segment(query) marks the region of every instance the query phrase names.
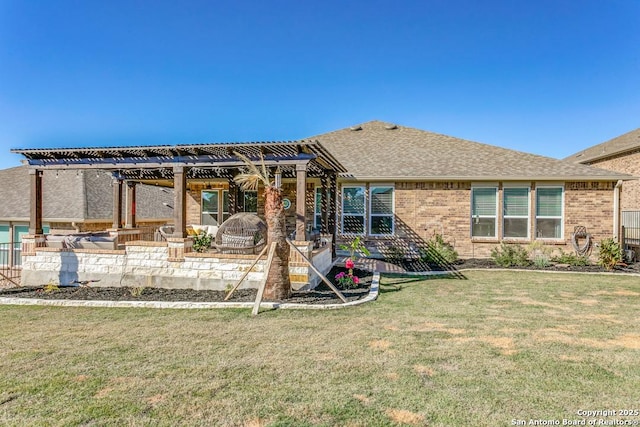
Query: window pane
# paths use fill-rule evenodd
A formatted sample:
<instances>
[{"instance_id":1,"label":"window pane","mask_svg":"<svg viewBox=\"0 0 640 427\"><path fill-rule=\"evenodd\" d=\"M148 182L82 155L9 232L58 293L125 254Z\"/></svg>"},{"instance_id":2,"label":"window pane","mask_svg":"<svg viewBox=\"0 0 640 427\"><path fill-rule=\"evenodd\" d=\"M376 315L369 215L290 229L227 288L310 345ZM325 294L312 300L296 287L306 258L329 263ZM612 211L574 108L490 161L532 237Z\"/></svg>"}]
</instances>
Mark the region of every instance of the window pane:
<instances>
[{"instance_id":1,"label":"window pane","mask_svg":"<svg viewBox=\"0 0 640 427\"><path fill-rule=\"evenodd\" d=\"M504 204L504 216L529 216L529 205L528 188L505 188L503 192Z\"/></svg>"},{"instance_id":2,"label":"window pane","mask_svg":"<svg viewBox=\"0 0 640 427\"><path fill-rule=\"evenodd\" d=\"M217 219L217 213L209 213L203 212L202 214L202 218L201 223L204 225L219 225Z\"/></svg>"},{"instance_id":3,"label":"window pane","mask_svg":"<svg viewBox=\"0 0 640 427\"><path fill-rule=\"evenodd\" d=\"M256 213L258 212L257 193L256 191L245 191L244 194L244 212L249 212Z\"/></svg>"},{"instance_id":4,"label":"window pane","mask_svg":"<svg viewBox=\"0 0 640 427\"><path fill-rule=\"evenodd\" d=\"M217 215L218 211L218 191L202 191L202 211L203 213L207 212L212 214Z\"/></svg>"},{"instance_id":5,"label":"window pane","mask_svg":"<svg viewBox=\"0 0 640 427\"><path fill-rule=\"evenodd\" d=\"M322 227L322 218L321 214L316 214L314 218L315 218L314 226L319 229Z\"/></svg>"},{"instance_id":6,"label":"window pane","mask_svg":"<svg viewBox=\"0 0 640 427\"><path fill-rule=\"evenodd\" d=\"M474 188L472 191L472 212L473 216L496 216L496 188Z\"/></svg>"},{"instance_id":7,"label":"window pane","mask_svg":"<svg viewBox=\"0 0 640 427\"><path fill-rule=\"evenodd\" d=\"M224 190L222 193L223 197L223 211L224 213L228 213L229 211L229 191Z\"/></svg>"},{"instance_id":8,"label":"window pane","mask_svg":"<svg viewBox=\"0 0 640 427\"><path fill-rule=\"evenodd\" d=\"M537 202L536 204L537 216L550 217L561 217L562 213L562 188L537 188L536 193Z\"/></svg>"},{"instance_id":9,"label":"window pane","mask_svg":"<svg viewBox=\"0 0 640 427\"><path fill-rule=\"evenodd\" d=\"M528 218L504 218L504 237L511 238L521 237L526 238L528 235Z\"/></svg>"},{"instance_id":10,"label":"window pane","mask_svg":"<svg viewBox=\"0 0 640 427\"><path fill-rule=\"evenodd\" d=\"M472 236L477 237L495 237L496 233L495 218L474 218L472 221Z\"/></svg>"},{"instance_id":11,"label":"window pane","mask_svg":"<svg viewBox=\"0 0 640 427\"><path fill-rule=\"evenodd\" d=\"M322 210L322 189L323 188L319 187L315 189L315 204L314 211L316 215L317 215L321 214Z\"/></svg>"},{"instance_id":12,"label":"window pane","mask_svg":"<svg viewBox=\"0 0 640 427\"><path fill-rule=\"evenodd\" d=\"M393 187L375 187L371 189L371 210L370 214L389 214L389 215L393 214Z\"/></svg>"},{"instance_id":13,"label":"window pane","mask_svg":"<svg viewBox=\"0 0 640 427\"><path fill-rule=\"evenodd\" d=\"M0 225L0 243L8 243L11 241L10 236L10 228L8 224L7 225L3 224L4 225Z\"/></svg>"},{"instance_id":14,"label":"window pane","mask_svg":"<svg viewBox=\"0 0 640 427\"><path fill-rule=\"evenodd\" d=\"M343 218L343 233L364 234L364 217L360 216L344 215Z\"/></svg>"},{"instance_id":15,"label":"window pane","mask_svg":"<svg viewBox=\"0 0 640 427\"><path fill-rule=\"evenodd\" d=\"M371 219L371 234L376 235L388 235L393 234L393 216L372 216Z\"/></svg>"},{"instance_id":16,"label":"window pane","mask_svg":"<svg viewBox=\"0 0 640 427\"><path fill-rule=\"evenodd\" d=\"M343 214L364 214L365 210L365 196L363 187L348 187L343 189Z\"/></svg>"},{"instance_id":17,"label":"window pane","mask_svg":"<svg viewBox=\"0 0 640 427\"><path fill-rule=\"evenodd\" d=\"M561 238L562 234L561 232L562 222L560 218L541 218L537 219L536 228L537 237L542 238Z\"/></svg>"}]
</instances>

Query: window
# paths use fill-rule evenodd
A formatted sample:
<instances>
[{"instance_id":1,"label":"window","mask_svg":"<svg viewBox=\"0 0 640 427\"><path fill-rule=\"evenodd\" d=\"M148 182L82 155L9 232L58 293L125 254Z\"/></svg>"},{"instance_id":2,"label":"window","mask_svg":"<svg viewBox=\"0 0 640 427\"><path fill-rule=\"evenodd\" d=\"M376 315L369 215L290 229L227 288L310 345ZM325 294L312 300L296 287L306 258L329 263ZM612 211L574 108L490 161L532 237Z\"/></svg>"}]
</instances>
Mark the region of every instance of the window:
<instances>
[{"instance_id":1,"label":"window","mask_svg":"<svg viewBox=\"0 0 640 427\"><path fill-rule=\"evenodd\" d=\"M243 191L244 208L244 212L258 213L258 198L257 191Z\"/></svg>"},{"instance_id":2,"label":"window","mask_svg":"<svg viewBox=\"0 0 640 427\"><path fill-rule=\"evenodd\" d=\"M370 210L369 215L370 235L392 235L394 232L394 188L390 186L372 186L370 189Z\"/></svg>"},{"instance_id":3,"label":"window","mask_svg":"<svg viewBox=\"0 0 640 427\"><path fill-rule=\"evenodd\" d=\"M503 236L506 238L529 238L529 188L523 187L507 187L503 189Z\"/></svg>"},{"instance_id":4,"label":"window","mask_svg":"<svg viewBox=\"0 0 640 427\"><path fill-rule=\"evenodd\" d=\"M558 239L562 238L563 218L563 187L538 187L536 190L536 237L541 238Z\"/></svg>"},{"instance_id":5,"label":"window","mask_svg":"<svg viewBox=\"0 0 640 427\"><path fill-rule=\"evenodd\" d=\"M230 204L229 194L229 190L223 190L222 193L222 201L223 199L222 208L222 222L226 221L229 218L230 214L229 204Z\"/></svg>"},{"instance_id":6,"label":"window","mask_svg":"<svg viewBox=\"0 0 640 427\"><path fill-rule=\"evenodd\" d=\"M472 189L472 237L496 237L497 198L497 188L493 187L477 187Z\"/></svg>"},{"instance_id":7,"label":"window","mask_svg":"<svg viewBox=\"0 0 640 427\"><path fill-rule=\"evenodd\" d=\"M322 213L323 209L322 204L322 187L315 187L315 194L314 201L315 199L314 210L314 227L321 230L322 224Z\"/></svg>"},{"instance_id":8,"label":"window","mask_svg":"<svg viewBox=\"0 0 640 427\"><path fill-rule=\"evenodd\" d=\"M359 187L342 187L342 221L341 228L343 233L348 234L364 234L365 230L364 219L365 221L365 187L357 186Z\"/></svg>"},{"instance_id":9,"label":"window","mask_svg":"<svg viewBox=\"0 0 640 427\"><path fill-rule=\"evenodd\" d=\"M201 224L206 225L218 225L219 201L219 190L202 190L202 217Z\"/></svg>"}]
</instances>

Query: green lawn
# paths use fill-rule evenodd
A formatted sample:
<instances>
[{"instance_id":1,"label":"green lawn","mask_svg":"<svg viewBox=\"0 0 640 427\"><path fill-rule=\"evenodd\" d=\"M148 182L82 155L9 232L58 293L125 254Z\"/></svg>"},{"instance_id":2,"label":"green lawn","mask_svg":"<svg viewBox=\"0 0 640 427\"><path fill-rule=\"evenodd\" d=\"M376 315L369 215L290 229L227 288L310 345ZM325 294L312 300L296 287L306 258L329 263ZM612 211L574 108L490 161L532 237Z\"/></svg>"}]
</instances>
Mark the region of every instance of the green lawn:
<instances>
[{"instance_id":1,"label":"green lawn","mask_svg":"<svg viewBox=\"0 0 640 427\"><path fill-rule=\"evenodd\" d=\"M352 426L423 425L452 426L513 425L515 420L586 419L576 411L640 409L640 277L477 271L465 273L466 279L383 278L379 301L347 310L323 311L266 311L253 319L249 310L157 310L0 306L0 425L125 425ZM612 417L640 421L640 417Z\"/></svg>"}]
</instances>

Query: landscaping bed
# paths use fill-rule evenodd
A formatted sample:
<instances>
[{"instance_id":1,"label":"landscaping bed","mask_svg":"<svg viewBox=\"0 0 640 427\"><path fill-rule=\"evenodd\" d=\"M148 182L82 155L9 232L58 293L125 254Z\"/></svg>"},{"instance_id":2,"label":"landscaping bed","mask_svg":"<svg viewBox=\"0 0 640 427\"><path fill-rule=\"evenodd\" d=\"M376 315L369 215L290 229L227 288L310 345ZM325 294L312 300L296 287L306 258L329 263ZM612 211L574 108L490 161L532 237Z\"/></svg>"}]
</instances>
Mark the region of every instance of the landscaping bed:
<instances>
[{"instance_id":1,"label":"landscaping bed","mask_svg":"<svg viewBox=\"0 0 640 427\"><path fill-rule=\"evenodd\" d=\"M227 292L223 291L180 289L168 289L144 287L137 288L125 287L75 286L64 286L52 289L44 286L36 287L14 287L0 290L0 297L27 298L34 298L54 300L76 300L131 301L165 301L176 302L180 301L199 302L223 302ZM307 291L294 291L289 299L273 302L317 304L338 304L342 303L338 296L323 282L313 290ZM373 274L367 271L354 269L354 274L360 278L359 287L352 289L342 289L341 291L348 301L354 301L368 296ZM237 289L229 301L238 302L252 302L256 300L257 289ZM327 278L335 284L335 275L345 269L335 267L328 273ZM265 298L264 301L272 301Z\"/></svg>"}]
</instances>

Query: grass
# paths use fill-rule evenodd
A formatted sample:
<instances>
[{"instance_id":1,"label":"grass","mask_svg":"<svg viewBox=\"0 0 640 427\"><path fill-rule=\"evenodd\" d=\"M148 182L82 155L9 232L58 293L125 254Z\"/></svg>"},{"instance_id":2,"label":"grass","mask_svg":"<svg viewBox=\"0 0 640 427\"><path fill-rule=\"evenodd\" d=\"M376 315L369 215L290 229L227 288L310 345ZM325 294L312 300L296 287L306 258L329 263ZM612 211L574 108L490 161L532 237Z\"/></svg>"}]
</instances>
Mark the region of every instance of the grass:
<instances>
[{"instance_id":1,"label":"grass","mask_svg":"<svg viewBox=\"0 0 640 427\"><path fill-rule=\"evenodd\" d=\"M39 425L143 426L206 425L268 426L511 425L515 420L548 419L584 419L577 410L636 409L640 400L640 316L640 284L637 277L475 271L465 273L467 280L449 279L384 278L379 301L353 309L334 311L268 311L252 319L248 310L159 310L0 306L0 424L10 426Z\"/></svg>"}]
</instances>

